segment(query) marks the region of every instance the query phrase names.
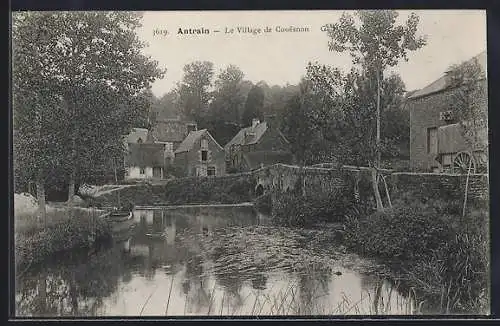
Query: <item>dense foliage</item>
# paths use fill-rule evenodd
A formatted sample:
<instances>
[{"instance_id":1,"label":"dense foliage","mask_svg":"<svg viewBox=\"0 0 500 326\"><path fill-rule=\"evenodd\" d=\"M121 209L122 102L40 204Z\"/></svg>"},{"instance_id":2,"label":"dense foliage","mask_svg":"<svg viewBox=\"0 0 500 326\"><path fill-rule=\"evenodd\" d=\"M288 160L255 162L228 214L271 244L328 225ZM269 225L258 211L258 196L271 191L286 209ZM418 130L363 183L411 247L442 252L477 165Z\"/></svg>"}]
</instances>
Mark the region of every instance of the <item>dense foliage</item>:
<instances>
[{"instance_id":1,"label":"dense foliage","mask_svg":"<svg viewBox=\"0 0 500 326\"><path fill-rule=\"evenodd\" d=\"M21 233L16 234L16 265L21 267L29 263L38 263L57 254L70 250L83 249L90 249L98 242L110 236L110 231L108 223L89 212L88 214L71 219L66 219L57 223L52 224L42 229L38 228L32 228Z\"/></svg>"},{"instance_id":2,"label":"dense foliage","mask_svg":"<svg viewBox=\"0 0 500 326\"><path fill-rule=\"evenodd\" d=\"M146 182L119 190L93 199L94 203L104 206L117 204L118 194L122 202L132 202L136 205L189 204L235 204L252 201L255 187L255 180L251 179L246 176L230 176L218 178L211 177L201 178L183 178L173 179L162 185L150 184Z\"/></svg>"},{"instance_id":3,"label":"dense foliage","mask_svg":"<svg viewBox=\"0 0 500 326\"><path fill-rule=\"evenodd\" d=\"M488 285L489 274L488 241L489 236L487 211L480 209L471 210L465 218L456 213L461 209L452 203L436 200L424 203L413 200L413 203L402 201L395 204L394 208L365 217L352 215L347 217L344 239L346 246L367 256L389 259L390 262L397 262L406 272L408 279L433 297L441 314L460 311L479 311L487 308L484 301Z\"/></svg>"},{"instance_id":4,"label":"dense foliage","mask_svg":"<svg viewBox=\"0 0 500 326\"><path fill-rule=\"evenodd\" d=\"M92 179L94 171L111 170L123 157L122 135L127 134L131 128L144 123L147 119L145 92L153 81L165 72L157 67L157 63L140 52L145 45L137 37L136 30L140 25L141 14L120 12L97 12L19 12L13 15L12 31L13 45L12 57L13 71L13 113L15 182L23 186L30 182L37 183L39 196L43 196L43 186L60 182L69 184L69 200L73 197L75 183Z\"/></svg>"}]
</instances>

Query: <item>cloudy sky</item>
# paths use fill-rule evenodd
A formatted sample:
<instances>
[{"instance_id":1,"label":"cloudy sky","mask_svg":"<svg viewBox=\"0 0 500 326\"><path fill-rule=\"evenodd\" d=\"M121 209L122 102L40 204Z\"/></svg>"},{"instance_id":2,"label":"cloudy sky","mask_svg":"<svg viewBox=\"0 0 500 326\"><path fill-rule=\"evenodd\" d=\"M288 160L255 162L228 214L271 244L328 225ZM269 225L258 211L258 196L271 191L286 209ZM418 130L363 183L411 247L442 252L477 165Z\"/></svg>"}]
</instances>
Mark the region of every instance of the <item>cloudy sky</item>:
<instances>
[{"instance_id":1,"label":"cloudy sky","mask_svg":"<svg viewBox=\"0 0 500 326\"><path fill-rule=\"evenodd\" d=\"M160 66L167 69L166 77L153 83L153 91L158 97L169 91L182 77L182 69L184 65L196 60L205 60L213 62L217 72L229 64L237 65L245 74L245 78L254 82L264 80L270 85L296 84L304 73L307 62L312 61L335 66L347 71L351 65L350 58L346 55L328 51L328 39L325 32L320 31L323 25L337 21L343 11L218 11L202 12L184 11L182 12L145 12L143 19L143 25L138 33L140 38L149 45L144 51L154 59L158 61ZM427 35L428 43L424 48L410 54L408 62L402 62L393 69L402 76L408 90L420 89L441 76L449 65L463 61L486 49L486 11L470 10L427 10L415 12L420 16L419 33ZM179 28L205 28L211 31L209 35L181 35L177 34ZM272 33L237 33L236 27L264 28L271 27ZM310 32L276 32L276 27L287 28L291 26L308 28ZM410 11L400 11L399 19L404 20ZM225 34L225 28L235 28L235 34ZM155 34L155 30L164 32L169 31L167 35Z\"/></svg>"}]
</instances>

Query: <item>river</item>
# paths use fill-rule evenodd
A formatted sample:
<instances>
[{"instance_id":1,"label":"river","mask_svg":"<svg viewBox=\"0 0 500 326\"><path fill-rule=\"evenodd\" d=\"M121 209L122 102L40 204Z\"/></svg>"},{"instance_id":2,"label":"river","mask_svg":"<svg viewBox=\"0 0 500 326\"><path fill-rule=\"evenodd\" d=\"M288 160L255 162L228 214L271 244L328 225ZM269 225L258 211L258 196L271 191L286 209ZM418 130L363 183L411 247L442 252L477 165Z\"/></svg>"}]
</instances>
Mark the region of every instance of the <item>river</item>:
<instances>
[{"instance_id":1,"label":"river","mask_svg":"<svg viewBox=\"0 0 500 326\"><path fill-rule=\"evenodd\" d=\"M410 292L399 287L397 283L380 276L381 267L375 263L346 252L342 246L328 240L330 232L320 229L306 230L272 226L266 216L256 212L250 207L185 207L174 209L161 209L135 210L134 215L135 227L124 240L96 252L73 253L32 268L16 281L16 316L166 316L249 315L337 315L416 314L417 308Z\"/></svg>"}]
</instances>

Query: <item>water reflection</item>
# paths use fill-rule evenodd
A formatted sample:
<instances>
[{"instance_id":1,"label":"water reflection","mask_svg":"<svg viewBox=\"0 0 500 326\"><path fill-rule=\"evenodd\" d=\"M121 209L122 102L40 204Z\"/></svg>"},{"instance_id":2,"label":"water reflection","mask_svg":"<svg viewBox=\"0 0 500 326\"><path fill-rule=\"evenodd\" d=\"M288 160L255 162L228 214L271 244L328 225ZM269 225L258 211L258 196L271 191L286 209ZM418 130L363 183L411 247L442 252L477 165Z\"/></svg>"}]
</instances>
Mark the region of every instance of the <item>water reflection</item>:
<instances>
[{"instance_id":1,"label":"water reflection","mask_svg":"<svg viewBox=\"0 0 500 326\"><path fill-rule=\"evenodd\" d=\"M134 214L136 225L130 238L116 244L110 249L97 252L89 257L88 253L74 254L59 261L40 266L21 277L17 283L16 296L17 314L24 316L74 316L205 315L231 315L384 314L407 314L415 312L414 302L398 292L393 284L373 276L367 276L343 267L342 262L326 257L329 247L306 252L303 246L312 240L294 230L269 226L267 217L247 207L229 208L195 208L160 210L137 210Z\"/></svg>"}]
</instances>

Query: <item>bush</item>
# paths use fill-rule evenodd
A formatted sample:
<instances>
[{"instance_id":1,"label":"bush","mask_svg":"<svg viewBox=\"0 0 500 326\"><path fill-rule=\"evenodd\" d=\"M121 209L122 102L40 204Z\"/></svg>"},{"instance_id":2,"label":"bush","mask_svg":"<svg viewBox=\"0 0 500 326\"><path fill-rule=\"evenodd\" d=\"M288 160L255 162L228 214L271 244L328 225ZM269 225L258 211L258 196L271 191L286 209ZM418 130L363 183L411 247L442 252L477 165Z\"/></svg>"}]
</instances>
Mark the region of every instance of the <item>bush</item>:
<instances>
[{"instance_id":1,"label":"bush","mask_svg":"<svg viewBox=\"0 0 500 326\"><path fill-rule=\"evenodd\" d=\"M333 200L332 195L326 194L318 194L315 196L308 196L304 197L291 193L285 193L277 198L272 208L272 215L274 222L281 225L298 226L304 226L322 222L338 222L343 221L347 211L352 207L352 201L347 198L336 198Z\"/></svg>"},{"instance_id":2,"label":"bush","mask_svg":"<svg viewBox=\"0 0 500 326\"><path fill-rule=\"evenodd\" d=\"M415 259L424 254L436 249L446 241L450 236L446 221L452 218L448 216L443 216L433 210L423 210L409 206L404 206L386 210L383 212L377 212L366 218L362 219L350 218L346 223L346 237L347 245L367 255L371 255L383 258Z\"/></svg>"},{"instance_id":3,"label":"bush","mask_svg":"<svg viewBox=\"0 0 500 326\"><path fill-rule=\"evenodd\" d=\"M408 202L403 198L395 207L382 212L377 212L366 217L358 215L347 215L344 238L345 245L364 255L387 259L389 263L397 261L409 271L408 278L420 288L426 284L425 291L433 296L436 303L441 303L441 312L446 313L452 311L475 312L484 311L489 267L488 250L488 211L483 209L473 209L464 217L459 214L454 214L457 210L456 203L447 203L440 200L430 200L424 203L418 201Z\"/></svg>"},{"instance_id":4,"label":"bush","mask_svg":"<svg viewBox=\"0 0 500 326\"><path fill-rule=\"evenodd\" d=\"M91 248L99 239L108 238L110 231L108 223L102 219L99 219L92 211L85 215L63 220L57 223L47 225L47 227L32 229L22 232L16 234L16 263L20 266L26 263L37 263L58 253L79 248Z\"/></svg>"},{"instance_id":5,"label":"bush","mask_svg":"<svg viewBox=\"0 0 500 326\"><path fill-rule=\"evenodd\" d=\"M167 165L165 171L165 175L169 175L177 178L181 178L181 177L185 176L185 172L183 168L177 165L173 164L169 165Z\"/></svg>"},{"instance_id":6,"label":"bush","mask_svg":"<svg viewBox=\"0 0 500 326\"><path fill-rule=\"evenodd\" d=\"M268 193L258 197L255 201L255 208L259 211L266 214L270 214L272 211L272 200L271 195Z\"/></svg>"}]
</instances>

